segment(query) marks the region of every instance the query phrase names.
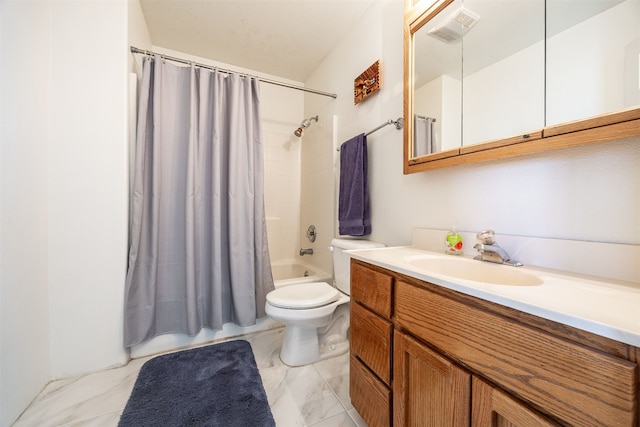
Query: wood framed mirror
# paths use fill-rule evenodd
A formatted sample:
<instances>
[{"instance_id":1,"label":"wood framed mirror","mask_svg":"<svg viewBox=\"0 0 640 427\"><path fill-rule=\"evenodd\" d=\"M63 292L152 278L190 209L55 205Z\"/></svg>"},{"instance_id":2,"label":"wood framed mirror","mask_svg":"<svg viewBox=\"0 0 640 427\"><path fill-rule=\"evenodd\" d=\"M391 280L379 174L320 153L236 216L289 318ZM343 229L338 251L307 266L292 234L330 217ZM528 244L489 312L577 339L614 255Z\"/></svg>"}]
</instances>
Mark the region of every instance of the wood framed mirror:
<instances>
[{"instance_id":1,"label":"wood framed mirror","mask_svg":"<svg viewBox=\"0 0 640 427\"><path fill-rule=\"evenodd\" d=\"M509 2L490 0L406 0L404 30L404 173L408 173L497 159L640 135L640 2L633 0L524 0Z\"/></svg>"}]
</instances>

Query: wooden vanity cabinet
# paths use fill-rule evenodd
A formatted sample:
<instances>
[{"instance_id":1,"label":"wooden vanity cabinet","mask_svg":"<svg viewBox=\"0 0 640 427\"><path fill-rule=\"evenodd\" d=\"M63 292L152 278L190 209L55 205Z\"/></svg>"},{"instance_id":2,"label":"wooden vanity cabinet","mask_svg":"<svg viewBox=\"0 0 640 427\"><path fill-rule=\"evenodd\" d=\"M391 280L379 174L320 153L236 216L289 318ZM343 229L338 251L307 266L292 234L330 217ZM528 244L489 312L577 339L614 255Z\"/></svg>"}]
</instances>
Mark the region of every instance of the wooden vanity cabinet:
<instances>
[{"instance_id":1,"label":"wooden vanity cabinet","mask_svg":"<svg viewBox=\"0 0 640 427\"><path fill-rule=\"evenodd\" d=\"M474 376L487 380L537 412L543 413L561 424L588 426L604 425L637 426L638 396L638 367L636 363L530 326L492 311L493 304L467 296L459 300L457 293L426 283L397 280L395 284L395 326L434 347L441 353L472 372Z\"/></svg>"},{"instance_id":2,"label":"wooden vanity cabinet","mask_svg":"<svg viewBox=\"0 0 640 427\"><path fill-rule=\"evenodd\" d=\"M393 309L389 318L378 315L393 332L392 374L388 383L375 358L368 357L362 347L383 348L370 336L388 335L359 314L362 310L372 311L356 299L352 304L352 350L351 396L355 408L371 426L462 426L530 427L535 426L639 426L639 348L412 278L359 261L352 261L356 272L363 277L373 273L385 278L392 290ZM382 391L386 392L377 402L392 399L393 416L388 421L371 414L381 409L365 396ZM384 387L376 390L368 381Z\"/></svg>"},{"instance_id":3,"label":"wooden vanity cabinet","mask_svg":"<svg viewBox=\"0 0 640 427\"><path fill-rule=\"evenodd\" d=\"M352 404L370 427L387 427L391 425L392 410L391 378L393 326L391 322L393 277L384 273L352 261L351 268L350 373L350 395Z\"/></svg>"},{"instance_id":4,"label":"wooden vanity cabinet","mask_svg":"<svg viewBox=\"0 0 640 427\"><path fill-rule=\"evenodd\" d=\"M533 410L523 403L459 366L449 359L410 336L396 331L394 337L394 375L395 381L393 389L394 425L422 427L428 426L473 427L493 426L498 427L550 427L559 425Z\"/></svg>"}]
</instances>

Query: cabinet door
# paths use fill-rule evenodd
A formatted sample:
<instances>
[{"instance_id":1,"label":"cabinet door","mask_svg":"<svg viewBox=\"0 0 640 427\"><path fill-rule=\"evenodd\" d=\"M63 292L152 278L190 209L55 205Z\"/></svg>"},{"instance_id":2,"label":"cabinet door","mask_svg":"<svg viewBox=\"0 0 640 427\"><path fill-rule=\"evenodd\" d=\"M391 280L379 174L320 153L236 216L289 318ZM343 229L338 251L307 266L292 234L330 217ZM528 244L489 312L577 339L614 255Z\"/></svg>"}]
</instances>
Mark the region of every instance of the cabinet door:
<instances>
[{"instance_id":1,"label":"cabinet door","mask_svg":"<svg viewBox=\"0 0 640 427\"><path fill-rule=\"evenodd\" d=\"M471 376L468 372L454 364L449 360L412 338L396 331L394 337L394 369L393 392L394 426L420 427L437 426L470 426L470 408Z\"/></svg>"},{"instance_id":2,"label":"cabinet door","mask_svg":"<svg viewBox=\"0 0 640 427\"><path fill-rule=\"evenodd\" d=\"M501 390L495 388L486 382L476 377L473 377L472 384L473 401L472 410L472 427L543 427L557 426L559 425L547 419L513 397Z\"/></svg>"}]
</instances>

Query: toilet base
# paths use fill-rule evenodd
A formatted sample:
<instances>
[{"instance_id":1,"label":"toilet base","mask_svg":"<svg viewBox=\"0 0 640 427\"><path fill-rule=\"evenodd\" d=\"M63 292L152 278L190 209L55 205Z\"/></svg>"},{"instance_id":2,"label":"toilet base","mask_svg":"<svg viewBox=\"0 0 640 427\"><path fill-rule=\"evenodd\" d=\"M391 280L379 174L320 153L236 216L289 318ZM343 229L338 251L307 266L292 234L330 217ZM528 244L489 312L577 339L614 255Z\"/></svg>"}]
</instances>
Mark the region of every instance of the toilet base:
<instances>
[{"instance_id":1,"label":"toilet base","mask_svg":"<svg viewBox=\"0 0 640 427\"><path fill-rule=\"evenodd\" d=\"M333 336L325 345L319 345L317 330L315 329L301 328L289 325L286 326L280 354L280 358L282 362L289 366L301 366L311 364L329 358L338 356L346 353L349 349L349 341L345 337Z\"/></svg>"},{"instance_id":2,"label":"toilet base","mask_svg":"<svg viewBox=\"0 0 640 427\"><path fill-rule=\"evenodd\" d=\"M320 359L317 330L316 328L308 328L292 325L286 325L280 355L282 362L290 366L299 366L312 363Z\"/></svg>"},{"instance_id":3,"label":"toilet base","mask_svg":"<svg viewBox=\"0 0 640 427\"><path fill-rule=\"evenodd\" d=\"M309 364L346 353L349 349L348 331L349 327L349 303L338 306L330 322L327 326L319 328L311 327L302 327L298 325L286 324L280 355L282 362L290 366L300 366Z\"/></svg>"}]
</instances>

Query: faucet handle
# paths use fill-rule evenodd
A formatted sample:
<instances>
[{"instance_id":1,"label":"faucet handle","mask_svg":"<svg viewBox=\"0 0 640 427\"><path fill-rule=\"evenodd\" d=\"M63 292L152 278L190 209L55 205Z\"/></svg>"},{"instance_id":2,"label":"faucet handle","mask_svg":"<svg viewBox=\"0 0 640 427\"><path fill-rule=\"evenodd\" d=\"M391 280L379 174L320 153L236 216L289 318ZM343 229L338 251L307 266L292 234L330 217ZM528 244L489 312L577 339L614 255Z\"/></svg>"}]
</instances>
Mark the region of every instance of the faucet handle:
<instances>
[{"instance_id":1,"label":"faucet handle","mask_svg":"<svg viewBox=\"0 0 640 427\"><path fill-rule=\"evenodd\" d=\"M495 240L495 232L492 230L484 230L477 233L477 239L481 241L483 244L488 245L494 245L496 241Z\"/></svg>"}]
</instances>

